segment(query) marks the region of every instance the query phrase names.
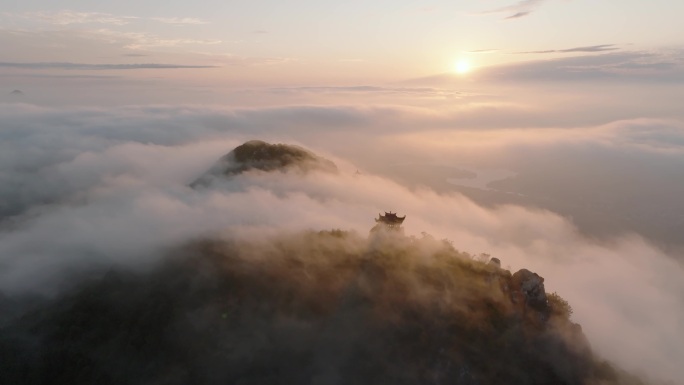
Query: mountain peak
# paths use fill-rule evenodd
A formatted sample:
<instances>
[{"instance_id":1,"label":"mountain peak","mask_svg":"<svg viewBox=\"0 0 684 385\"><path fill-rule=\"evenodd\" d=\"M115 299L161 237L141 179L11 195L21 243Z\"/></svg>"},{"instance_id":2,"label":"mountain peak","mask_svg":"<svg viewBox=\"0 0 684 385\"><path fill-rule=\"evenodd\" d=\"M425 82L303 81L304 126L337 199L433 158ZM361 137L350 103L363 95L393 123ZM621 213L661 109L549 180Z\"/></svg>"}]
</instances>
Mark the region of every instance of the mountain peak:
<instances>
[{"instance_id":1,"label":"mountain peak","mask_svg":"<svg viewBox=\"0 0 684 385\"><path fill-rule=\"evenodd\" d=\"M279 171L283 172L292 171L303 173L313 171L338 172L337 166L333 162L299 146L286 144L273 144L259 140L250 140L235 148L230 152L222 157L203 175L191 184L191 187L206 186L212 183L215 179L229 177L237 175L254 170L265 172Z\"/></svg>"},{"instance_id":2,"label":"mountain peak","mask_svg":"<svg viewBox=\"0 0 684 385\"><path fill-rule=\"evenodd\" d=\"M43 383L26 379L57 378L50 383L93 384L106 377L107 383L232 384L373 384L588 385L644 385L639 381L595 356L579 326L569 319L561 297L545 294L542 277L524 268L514 274L499 267L500 260L480 261L425 233L420 239L388 231L385 237L363 237L355 232L332 230L269 235L257 240L204 238L177 248L155 268L141 273L119 268L75 287L74 291L31 306L21 317L11 316L0 331L0 371L10 377L8 383Z\"/></svg>"}]
</instances>

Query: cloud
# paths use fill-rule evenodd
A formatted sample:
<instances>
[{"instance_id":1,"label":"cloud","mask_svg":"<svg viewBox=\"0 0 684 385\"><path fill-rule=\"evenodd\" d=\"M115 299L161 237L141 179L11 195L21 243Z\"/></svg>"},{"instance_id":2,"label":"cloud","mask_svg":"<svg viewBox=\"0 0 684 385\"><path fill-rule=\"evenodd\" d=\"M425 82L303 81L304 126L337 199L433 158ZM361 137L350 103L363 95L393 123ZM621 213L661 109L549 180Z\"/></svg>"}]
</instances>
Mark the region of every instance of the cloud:
<instances>
[{"instance_id":1,"label":"cloud","mask_svg":"<svg viewBox=\"0 0 684 385\"><path fill-rule=\"evenodd\" d=\"M500 50L498 49L477 49L479 50L465 51L464 52L464 53L475 54L482 54L498 52Z\"/></svg>"},{"instance_id":2,"label":"cloud","mask_svg":"<svg viewBox=\"0 0 684 385\"><path fill-rule=\"evenodd\" d=\"M584 53L597 52L614 51L620 49L614 44L604 44L600 45L577 47L567 49L555 50L530 51L518 52L514 53L521 54L536 54L559 53L572 53L579 52Z\"/></svg>"},{"instance_id":3,"label":"cloud","mask_svg":"<svg viewBox=\"0 0 684 385\"><path fill-rule=\"evenodd\" d=\"M196 52L197 55L202 55L203 59L213 61L211 62L219 63L225 66L266 66L282 64L296 61L297 59L286 57L250 57L231 54L219 54L208 52Z\"/></svg>"},{"instance_id":4,"label":"cloud","mask_svg":"<svg viewBox=\"0 0 684 385\"><path fill-rule=\"evenodd\" d=\"M530 11L525 11L523 12L519 12L504 18L507 20L521 18L526 16L530 14L532 12Z\"/></svg>"},{"instance_id":5,"label":"cloud","mask_svg":"<svg viewBox=\"0 0 684 385\"><path fill-rule=\"evenodd\" d=\"M201 19L196 18L178 17L153 17L149 19L151 20L166 24L179 25L204 25L209 24L209 22Z\"/></svg>"},{"instance_id":6,"label":"cloud","mask_svg":"<svg viewBox=\"0 0 684 385\"><path fill-rule=\"evenodd\" d=\"M222 40L183 38L177 37L169 38L147 33L125 32L108 29L87 30L75 29L48 31L0 30L0 44L4 47L3 52L6 62L88 62L96 58L110 58L115 56L142 57L154 50L156 55L169 55L171 51L175 52L175 60L182 56L196 61L198 54L194 53L209 46L220 46ZM63 58L58 61L54 58Z\"/></svg>"},{"instance_id":7,"label":"cloud","mask_svg":"<svg viewBox=\"0 0 684 385\"><path fill-rule=\"evenodd\" d=\"M345 148L365 152L354 159L391 153L406 160L413 160L418 150L449 161L476 151L481 155L500 154L506 160L552 163L558 172L572 174L558 158L537 157L533 154L557 154L594 161L595 167L612 159L618 166L625 158L649 160L625 165L649 165L662 170L664 159L681 159L684 130L670 122L642 121L587 128L485 131L456 126L444 116L393 107L292 107L257 109L215 109L186 106L157 106L110 109L48 109L25 105L0 105L3 124L0 130L0 203L26 204L26 214L3 224L0 239L0 290L7 293L28 290L51 290L72 279L71 271L87 269L107 269L110 265L143 268L162 257L163 251L203 235L257 230L353 228L364 235L377 211L390 210L407 215L406 230L409 234L429 233L452 240L457 248L474 253L488 252L514 269L526 267L545 277L548 289L567 297L595 348L622 365L675 380L684 375L679 363L684 355L684 341L678 329L683 321L684 272L675 259L634 234L598 241L584 238L569 221L551 212L508 205L488 209L456 193L437 193L427 188L411 189L368 172L355 176L356 165L335 157L342 175L294 175L281 173L245 175L210 189L195 191L186 186L220 156L247 138L257 137L271 141L304 142L326 156ZM622 159L613 152L601 163L595 157L612 149L625 155ZM676 161L667 163L672 170L681 169ZM524 153L522 158L505 157Z\"/></svg>"},{"instance_id":8,"label":"cloud","mask_svg":"<svg viewBox=\"0 0 684 385\"><path fill-rule=\"evenodd\" d=\"M193 69L216 68L215 66L189 65L164 64L156 63L124 64L88 64L80 63L58 62L15 63L13 62L0 62L0 68L10 68L34 70L56 69L61 70L124 70L147 69Z\"/></svg>"},{"instance_id":9,"label":"cloud","mask_svg":"<svg viewBox=\"0 0 684 385\"><path fill-rule=\"evenodd\" d=\"M507 20L521 18L529 15L546 2L548 0L523 0L511 5L486 11L480 12L480 14L507 14L509 15L503 18Z\"/></svg>"},{"instance_id":10,"label":"cloud","mask_svg":"<svg viewBox=\"0 0 684 385\"><path fill-rule=\"evenodd\" d=\"M133 16L120 16L102 13L64 11L54 13L45 13L7 14L7 16L28 19L32 21L46 22L63 28L55 28L43 29L40 24L24 30L0 30L0 38L11 39L17 41L7 47L12 50L22 52L22 47L26 45L27 41L40 37L42 40L32 43L37 46L47 45L52 53L57 48L64 50L70 50L73 42L57 41L65 38L82 40L81 44L92 44L92 40L100 40L109 45L123 45L117 48L143 49L192 45L214 45L222 43L221 39L202 39L173 36L169 37L141 31L136 29L140 24L154 22L180 26L188 26L209 24L205 20L188 17L160 17L148 18ZM78 24L84 26L77 28L70 27Z\"/></svg>"},{"instance_id":11,"label":"cloud","mask_svg":"<svg viewBox=\"0 0 684 385\"><path fill-rule=\"evenodd\" d=\"M676 82L683 80L684 64L681 59L676 61L669 55L646 52L622 52L589 56L581 56L523 63L504 66L499 69L497 77L502 80L506 79L529 80L612 80L629 81L630 79L635 81ZM577 48L562 52L588 52ZM597 48L594 52L599 52L602 48Z\"/></svg>"},{"instance_id":12,"label":"cloud","mask_svg":"<svg viewBox=\"0 0 684 385\"><path fill-rule=\"evenodd\" d=\"M134 50L138 50L154 48L169 47L175 47L187 45L214 45L221 44L223 41L216 39L201 39L179 38L165 38L152 34L137 32L124 32L107 29L101 29L88 32L95 38L118 42L123 45L123 48Z\"/></svg>"},{"instance_id":13,"label":"cloud","mask_svg":"<svg viewBox=\"0 0 684 385\"><path fill-rule=\"evenodd\" d=\"M214 52L214 48L223 42L219 40L210 40L179 38L167 39L156 35L144 33L125 32L107 29L96 30L28 31L0 31L0 43L8 48L7 57L29 57L34 60L11 61L7 60L6 63L25 64L33 65L39 63L54 63L54 60L39 60L48 51L53 58L57 55L70 59L66 62L75 63L91 61L93 57L106 57L119 56L131 58L139 58L155 56L168 56L169 51L176 51L174 58L183 57L203 67L205 62L217 66L249 66L274 65L293 61L296 59L285 57L252 57L218 53ZM29 56L21 47L25 46L37 47ZM180 64L185 67L190 64Z\"/></svg>"},{"instance_id":14,"label":"cloud","mask_svg":"<svg viewBox=\"0 0 684 385\"><path fill-rule=\"evenodd\" d=\"M568 49L560 50L560 52L594 52L613 51L619 49L613 44L605 44L603 45L599 45L579 47L572 48Z\"/></svg>"},{"instance_id":15,"label":"cloud","mask_svg":"<svg viewBox=\"0 0 684 385\"><path fill-rule=\"evenodd\" d=\"M186 17L149 17L123 16L99 12L83 12L68 10L63 10L55 12L32 12L17 14L7 13L6 15L28 19L37 20L60 26L65 26L77 24L104 24L118 26L123 26L131 23L135 21L153 21L166 24L181 25L201 25L210 24L206 21L198 18Z\"/></svg>"},{"instance_id":16,"label":"cloud","mask_svg":"<svg viewBox=\"0 0 684 385\"><path fill-rule=\"evenodd\" d=\"M65 10L53 13L38 12L22 14L23 17L31 19L36 19L47 22L52 24L65 26L75 24L106 24L120 26L128 24L138 18L131 16L118 16L106 13L94 12L80 12Z\"/></svg>"},{"instance_id":17,"label":"cloud","mask_svg":"<svg viewBox=\"0 0 684 385\"><path fill-rule=\"evenodd\" d=\"M9 74L0 74L0 77L18 79L30 78L39 79L88 79L92 80L111 79L121 79L121 76L111 75L88 75L76 74L72 75L56 74L34 73L23 73L21 74L11 73Z\"/></svg>"},{"instance_id":18,"label":"cloud","mask_svg":"<svg viewBox=\"0 0 684 385\"><path fill-rule=\"evenodd\" d=\"M480 68L469 76L469 81L490 82L567 82L596 81L628 84L632 82L647 83L678 83L684 80L684 60L678 49L668 52L624 51L609 53L600 52L614 50L610 44L601 46L579 47L562 50L523 52L527 53L599 52L595 55L586 55L520 62ZM414 79L404 83L407 84L429 86L443 86L464 81L462 77L449 73L420 79Z\"/></svg>"},{"instance_id":19,"label":"cloud","mask_svg":"<svg viewBox=\"0 0 684 385\"><path fill-rule=\"evenodd\" d=\"M391 87L369 86L322 86L314 87L311 86L307 87L290 87L272 88L271 91L277 93L313 93L332 94L336 93L341 94L357 93L366 94L371 94L375 93L379 94L400 95L412 95L420 97L441 97L448 98L461 96L464 93L453 90L446 89L410 87Z\"/></svg>"},{"instance_id":20,"label":"cloud","mask_svg":"<svg viewBox=\"0 0 684 385\"><path fill-rule=\"evenodd\" d=\"M548 208L574 218L584 232L600 237L636 232L658 241L676 243L684 208L678 198L684 191L677 181L684 177L684 131L680 121L637 119L596 126L530 127L531 122L545 119L538 111L529 111L530 120L514 109L484 107L436 114L432 109L388 107L306 107L231 109L184 107L123 108L110 110L84 109L63 113L58 109L36 110L7 104L2 114L7 127L3 135L2 161L6 165L4 186L6 194L22 190L22 195L1 195L3 202L21 201L26 203L10 205L22 213L30 209L31 188L17 183L12 170L32 170L39 175L37 182L58 178L53 165L65 162L88 148L101 149L123 141L169 146L176 146L206 138L218 138L229 133L241 141L256 137L275 137L279 140L303 142L310 146L321 147L357 162L357 167L382 171L385 165L409 163L397 169L402 181L410 175L410 165L437 159L444 165L481 168L505 167L521 175L521 181L500 187L523 193L525 199L501 193L500 201ZM51 189L34 189L42 202L60 201L72 193L60 187ZM42 154L28 163L19 162L23 151ZM445 174L442 185L433 185L442 192L455 191L444 182L450 176ZM48 129L50 122L60 122L60 132ZM427 183L419 175L409 182L413 185ZM115 116L127 117L114 130ZM88 141L67 139L85 133ZM56 186L75 186L76 182L55 182ZM552 113L547 119L549 124L560 118ZM429 175L432 171L426 166L421 175ZM569 110L568 116L578 115L577 111ZM611 205L601 204L609 196ZM591 112L579 105L578 111Z\"/></svg>"}]
</instances>

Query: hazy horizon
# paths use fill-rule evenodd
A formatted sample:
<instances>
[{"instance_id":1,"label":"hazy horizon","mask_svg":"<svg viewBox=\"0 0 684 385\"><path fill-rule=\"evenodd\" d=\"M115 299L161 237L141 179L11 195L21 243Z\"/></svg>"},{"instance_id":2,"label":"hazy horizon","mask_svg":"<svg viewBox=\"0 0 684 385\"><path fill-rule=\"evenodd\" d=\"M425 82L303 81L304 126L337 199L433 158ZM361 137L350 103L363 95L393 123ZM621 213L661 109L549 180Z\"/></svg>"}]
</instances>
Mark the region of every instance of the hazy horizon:
<instances>
[{"instance_id":1,"label":"hazy horizon","mask_svg":"<svg viewBox=\"0 0 684 385\"><path fill-rule=\"evenodd\" d=\"M131 265L154 263L156 251L210 233L263 227L280 231L341 228L366 233L379 211L406 213L408 234L428 233L452 240L456 248L473 253L488 253L515 269L530 267L573 304L576 318L599 353L631 370L678 383L684 375L679 363L684 357L684 198L684 29L680 22L684 4L670 1L496 0L461 2L382 1L341 3L294 1L123 1L104 3L66 0L6 3L0 16L0 293L54 292L71 270L83 265ZM246 177L233 186L198 193L187 186L224 154L249 139L300 145L336 162L343 172L337 177L273 175L262 179Z\"/></svg>"}]
</instances>

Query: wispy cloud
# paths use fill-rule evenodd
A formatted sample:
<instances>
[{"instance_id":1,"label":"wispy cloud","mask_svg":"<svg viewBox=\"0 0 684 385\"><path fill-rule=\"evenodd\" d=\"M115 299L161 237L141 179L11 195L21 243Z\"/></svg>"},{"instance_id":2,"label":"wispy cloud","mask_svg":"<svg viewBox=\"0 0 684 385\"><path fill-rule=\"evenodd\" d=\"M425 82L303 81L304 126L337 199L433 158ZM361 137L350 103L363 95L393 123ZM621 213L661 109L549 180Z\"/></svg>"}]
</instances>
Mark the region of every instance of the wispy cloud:
<instances>
[{"instance_id":1,"label":"wispy cloud","mask_svg":"<svg viewBox=\"0 0 684 385\"><path fill-rule=\"evenodd\" d=\"M505 64L479 69L475 75L478 81L489 82L547 82L552 81L559 82L600 81L621 82L627 84L633 82L658 84L667 83L674 83L678 84L684 82L684 56L681 50L676 50L660 52L640 51L628 51L600 52L601 48L589 47L580 47L562 50L550 50L550 52L584 52L584 55L571 55ZM450 73L419 79L414 79L404 83L419 86L430 86L443 87L453 81L459 82L463 79ZM589 54L597 51L599 54ZM547 51L536 51L542 53Z\"/></svg>"},{"instance_id":2,"label":"wispy cloud","mask_svg":"<svg viewBox=\"0 0 684 385\"><path fill-rule=\"evenodd\" d=\"M124 32L107 29L101 29L93 32L101 38L106 38L113 41L119 41L124 44L124 48L137 50L142 49L164 47L174 47L184 45L214 45L222 43L222 40L212 39L200 39L178 38L164 38L159 36L146 33L136 32Z\"/></svg>"},{"instance_id":3,"label":"wispy cloud","mask_svg":"<svg viewBox=\"0 0 684 385\"><path fill-rule=\"evenodd\" d=\"M440 98L447 98L463 96L463 93L454 90L426 87L390 87L368 86L312 86L310 87L290 87L272 88L271 91L277 93L318 93L325 94L342 93L347 94L351 93L405 95L409 95L421 97Z\"/></svg>"},{"instance_id":4,"label":"wispy cloud","mask_svg":"<svg viewBox=\"0 0 684 385\"><path fill-rule=\"evenodd\" d=\"M567 49L553 50L527 51L519 52L514 52L517 54L537 54L560 53L588 53L597 52L614 51L619 49L617 45L613 44L603 44L599 45L576 47Z\"/></svg>"},{"instance_id":5,"label":"wispy cloud","mask_svg":"<svg viewBox=\"0 0 684 385\"><path fill-rule=\"evenodd\" d=\"M477 49L479 50L464 51L462 52L469 54L484 54L497 52L500 50L498 49Z\"/></svg>"},{"instance_id":6,"label":"wispy cloud","mask_svg":"<svg viewBox=\"0 0 684 385\"><path fill-rule=\"evenodd\" d=\"M207 21L196 18L191 18L169 17L154 17L149 19L151 20L167 24L180 25L203 25L210 23Z\"/></svg>"},{"instance_id":7,"label":"wispy cloud","mask_svg":"<svg viewBox=\"0 0 684 385\"><path fill-rule=\"evenodd\" d=\"M519 12L505 18L507 20L511 19L515 19L523 17L528 15L532 12L530 11L526 11L522 12Z\"/></svg>"},{"instance_id":8,"label":"wispy cloud","mask_svg":"<svg viewBox=\"0 0 684 385\"><path fill-rule=\"evenodd\" d=\"M523 0L511 5L481 12L479 14L508 14L503 18L507 20L518 19L529 15L532 13L539 7L548 0Z\"/></svg>"},{"instance_id":9,"label":"wispy cloud","mask_svg":"<svg viewBox=\"0 0 684 385\"><path fill-rule=\"evenodd\" d=\"M152 21L166 24L179 25L200 25L209 24L209 22L198 18L184 17L152 17L146 18L134 16L124 16L107 13L97 12L84 12L68 10L62 10L55 12L30 12L18 14L7 13L6 15L44 22L55 25L60 25L62 26L80 24L104 24L108 25L121 26L129 24L134 21Z\"/></svg>"},{"instance_id":10,"label":"wispy cloud","mask_svg":"<svg viewBox=\"0 0 684 385\"><path fill-rule=\"evenodd\" d=\"M630 81L680 83L684 77L684 61L671 55L646 52L616 52L596 55L586 55L561 58L550 60L542 60L503 66L489 75L500 80L525 81L613 81L618 80L622 82Z\"/></svg>"},{"instance_id":11,"label":"wispy cloud","mask_svg":"<svg viewBox=\"0 0 684 385\"><path fill-rule=\"evenodd\" d=\"M24 73L20 74L12 73L5 74L0 72L0 77L3 78L21 79L25 78L40 79L79 79L98 80L102 80L121 79L121 76L109 75L87 75L76 73L67 75L63 74L33 73Z\"/></svg>"},{"instance_id":12,"label":"wispy cloud","mask_svg":"<svg viewBox=\"0 0 684 385\"><path fill-rule=\"evenodd\" d=\"M35 19L57 25L86 24L102 24L117 25L119 26L129 24L131 20L137 19L137 17L129 16L119 16L107 13L93 12L80 12L65 10L53 13L39 12L27 13L22 15L24 18Z\"/></svg>"},{"instance_id":13,"label":"wispy cloud","mask_svg":"<svg viewBox=\"0 0 684 385\"><path fill-rule=\"evenodd\" d=\"M587 46L582 47L578 47L562 50L560 51L563 52L597 52L617 50L618 48L614 45L616 44L609 44L605 45Z\"/></svg>"},{"instance_id":14,"label":"wispy cloud","mask_svg":"<svg viewBox=\"0 0 684 385\"><path fill-rule=\"evenodd\" d=\"M230 54L220 54L196 51L192 53L196 55L201 55L204 61L218 64L221 66L262 66L277 65L297 61L297 58L281 57L253 57Z\"/></svg>"},{"instance_id":15,"label":"wispy cloud","mask_svg":"<svg viewBox=\"0 0 684 385\"><path fill-rule=\"evenodd\" d=\"M91 64L64 62L31 62L27 63L13 62L0 62L0 68L10 68L34 70L56 69L61 70L123 70L146 69L188 69L215 68L215 66L197 65L186 65L168 64L152 63L130 64Z\"/></svg>"}]
</instances>

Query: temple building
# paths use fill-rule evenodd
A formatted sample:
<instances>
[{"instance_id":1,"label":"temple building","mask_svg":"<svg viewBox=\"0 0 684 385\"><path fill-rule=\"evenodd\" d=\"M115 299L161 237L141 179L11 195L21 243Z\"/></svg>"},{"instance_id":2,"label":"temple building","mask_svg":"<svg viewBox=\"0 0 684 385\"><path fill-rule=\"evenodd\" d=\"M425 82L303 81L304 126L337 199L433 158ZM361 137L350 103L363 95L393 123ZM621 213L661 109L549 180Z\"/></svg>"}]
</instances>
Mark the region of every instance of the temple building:
<instances>
[{"instance_id":1,"label":"temple building","mask_svg":"<svg viewBox=\"0 0 684 385\"><path fill-rule=\"evenodd\" d=\"M379 218L375 219L376 225L371 229L371 233L381 230L394 231L398 231L403 233L403 229L401 226L406 217L407 216L398 217L396 213L389 212L385 212L385 215L379 214Z\"/></svg>"}]
</instances>

